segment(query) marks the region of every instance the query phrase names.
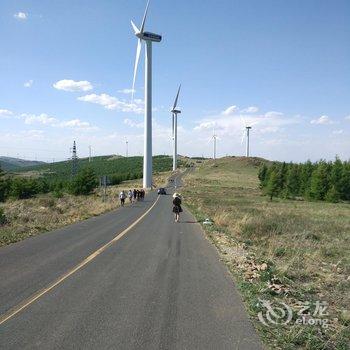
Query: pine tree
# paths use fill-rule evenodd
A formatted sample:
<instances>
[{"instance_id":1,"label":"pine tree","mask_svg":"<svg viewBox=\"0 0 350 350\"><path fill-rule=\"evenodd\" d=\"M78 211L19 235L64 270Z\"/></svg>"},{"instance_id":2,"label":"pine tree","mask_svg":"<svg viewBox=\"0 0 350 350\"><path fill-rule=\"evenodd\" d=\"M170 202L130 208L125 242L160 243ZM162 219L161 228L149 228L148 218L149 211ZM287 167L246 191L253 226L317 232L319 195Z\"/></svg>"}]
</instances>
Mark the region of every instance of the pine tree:
<instances>
[{"instance_id":1,"label":"pine tree","mask_svg":"<svg viewBox=\"0 0 350 350\"><path fill-rule=\"evenodd\" d=\"M311 177L315 167L311 162L309 159L306 163L301 165L300 178L300 188L299 195L303 196L307 196L310 190L311 182Z\"/></svg>"},{"instance_id":2,"label":"pine tree","mask_svg":"<svg viewBox=\"0 0 350 350\"><path fill-rule=\"evenodd\" d=\"M300 191L300 177L299 166L296 164L290 164L289 166L286 183L286 194L285 192L286 197L290 197L295 198L293 197L299 196L298 195Z\"/></svg>"},{"instance_id":3,"label":"pine tree","mask_svg":"<svg viewBox=\"0 0 350 350\"><path fill-rule=\"evenodd\" d=\"M322 161L318 163L317 168L313 171L311 179L310 192L309 194L312 199L319 200L324 200L330 186L329 177L330 179L329 170L329 166L326 162Z\"/></svg>"},{"instance_id":4,"label":"pine tree","mask_svg":"<svg viewBox=\"0 0 350 350\"><path fill-rule=\"evenodd\" d=\"M342 176L340 182L340 198L343 200L350 200L350 163L344 163L343 166Z\"/></svg>"},{"instance_id":5,"label":"pine tree","mask_svg":"<svg viewBox=\"0 0 350 350\"><path fill-rule=\"evenodd\" d=\"M276 173L277 177L277 181L278 191L280 194L285 194L287 178L288 171L288 167L284 161L283 163L278 166L278 169Z\"/></svg>"},{"instance_id":6,"label":"pine tree","mask_svg":"<svg viewBox=\"0 0 350 350\"><path fill-rule=\"evenodd\" d=\"M5 174L0 165L0 202L1 202L5 201L7 194L7 184L5 179L4 178L4 174Z\"/></svg>"},{"instance_id":7,"label":"pine tree","mask_svg":"<svg viewBox=\"0 0 350 350\"><path fill-rule=\"evenodd\" d=\"M260 168L259 170L258 177L260 181L260 188L264 188L266 185L267 178L268 172L268 168L266 164L264 163Z\"/></svg>"},{"instance_id":8,"label":"pine tree","mask_svg":"<svg viewBox=\"0 0 350 350\"><path fill-rule=\"evenodd\" d=\"M273 172L270 172L268 181L266 187L266 194L269 195L271 202L274 196L275 198L279 193L279 181L278 176L275 170L271 171Z\"/></svg>"},{"instance_id":9,"label":"pine tree","mask_svg":"<svg viewBox=\"0 0 350 350\"><path fill-rule=\"evenodd\" d=\"M79 171L77 175L74 179L71 185L71 192L75 195L87 195L91 193L98 185L98 183L95 172L94 171L90 166Z\"/></svg>"}]
</instances>

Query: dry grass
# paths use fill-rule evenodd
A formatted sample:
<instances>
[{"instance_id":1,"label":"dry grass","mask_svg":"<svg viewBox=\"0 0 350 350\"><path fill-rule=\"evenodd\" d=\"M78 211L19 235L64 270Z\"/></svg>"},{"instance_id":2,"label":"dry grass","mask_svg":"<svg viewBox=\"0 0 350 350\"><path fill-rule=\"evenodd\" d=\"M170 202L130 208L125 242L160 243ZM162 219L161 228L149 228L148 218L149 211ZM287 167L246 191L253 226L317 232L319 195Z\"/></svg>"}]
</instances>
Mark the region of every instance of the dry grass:
<instances>
[{"instance_id":1,"label":"dry grass","mask_svg":"<svg viewBox=\"0 0 350 350\"><path fill-rule=\"evenodd\" d=\"M122 189L126 190L142 187L142 180L127 181L117 186L112 186L107 189L107 193L106 200L103 202L102 191L98 190L92 195L88 196L74 196L66 194L61 198L56 198L51 195L53 194L41 195L35 198L24 200L10 200L4 203L0 203L0 208L3 208L8 222L6 225L0 227L0 246L16 242L31 236L35 235L74 223L115 209L120 206L118 195ZM164 185L171 172L155 174L154 178L154 182L156 186Z\"/></svg>"},{"instance_id":2,"label":"dry grass","mask_svg":"<svg viewBox=\"0 0 350 350\"><path fill-rule=\"evenodd\" d=\"M329 302L330 324L328 330L318 327L291 325L269 329L256 321L257 328L268 346L275 349L348 349L348 344L350 318L349 314L350 292L350 205L345 203L341 204L280 200L270 202L267 198L262 196L258 186L257 171L258 159L227 158L218 160L215 164L210 160L186 178L185 200L194 213L201 219L209 216L216 224L207 230L208 235L217 247L222 257L234 275L246 300L250 313L255 320L260 310L257 306L258 298L283 301L296 308L299 302L319 300Z\"/></svg>"}]
</instances>

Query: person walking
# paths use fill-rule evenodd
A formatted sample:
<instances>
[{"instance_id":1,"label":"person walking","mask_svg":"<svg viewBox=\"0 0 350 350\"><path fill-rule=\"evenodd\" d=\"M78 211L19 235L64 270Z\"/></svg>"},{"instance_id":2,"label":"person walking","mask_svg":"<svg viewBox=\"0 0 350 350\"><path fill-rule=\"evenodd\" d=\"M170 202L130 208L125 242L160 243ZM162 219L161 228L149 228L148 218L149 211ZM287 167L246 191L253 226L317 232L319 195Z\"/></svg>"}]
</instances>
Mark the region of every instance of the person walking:
<instances>
[{"instance_id":1,"label":"person walking","mask_svg":"<svg viewBox=\"0 0 350 350\"><path fill-rule=\"evenodd\" d=\"M133 193L131 189L130 189L128 193L128 197L131 204L133 203Z\"/></svg>"},{"instance_id":2,"label":"person walking","mask_svg":"<svg viewBox=\"0 0 350 350\"><path fill-rule=\"evenodd\" d=\"M180 213L183 211L181 207L181 205L182 203L180 194L176 193L174 193L173 196L173 210L175 222L179 222L180 217Z\"/></svg>"},{"instance_id":3,"label":"person walking","mask_svg":"<svg viewBox=\"0 0 350 350\"><path fill-rule=\"evenodd\" d=\"M126 195L124 190L122 190L119 195L120 202L122 207L123 207L125 203Z\"/></svg>"},{"instance_id":4,"label":"person walking","mask_svg":"<svg viewBox=\"0 0 350 350\"><path fill-rule=\"evenodd\" d=\"M135 203L136 201L137 195L137 191L135 188L133 191L133 197Z\"/></svg>"}]
</instances>

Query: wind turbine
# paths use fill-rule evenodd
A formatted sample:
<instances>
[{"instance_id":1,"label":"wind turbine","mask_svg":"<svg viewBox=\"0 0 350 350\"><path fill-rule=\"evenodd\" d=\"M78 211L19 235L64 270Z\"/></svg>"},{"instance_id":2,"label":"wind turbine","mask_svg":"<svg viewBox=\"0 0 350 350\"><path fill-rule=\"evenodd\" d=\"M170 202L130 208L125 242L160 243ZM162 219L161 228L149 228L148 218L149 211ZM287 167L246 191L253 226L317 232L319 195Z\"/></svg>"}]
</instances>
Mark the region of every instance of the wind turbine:
<instances>
[{"instance_id":1,"label":"wind turbine","mask_svg":"<svg viewBox=\"0 0 350 350\"><path fill-rule=\"evenodd\" d=\"M162 36L160 35L144 31L145 24L150 0L148 0L140 29L131 21L131 24L138 39L134 71L132 91L132 101L134 97L135 84L139 60L142 47L142 41L144 41L146 49L145 52L145 105L144 128L144 150L143 173L143 188L152 188L152 42L159 42L162 40Z\"/></svg>"},{"instance_id":2,"label":"wind turbine","mask_svg":"<svg viewBox=\"0 0 350 350\"><path fill-rule=\"evenodd\" d=\"M174 172L177 168L177 114L181 114L181 110L177 109L177 104L181 87L181 84L180 84L174 103L173 107L171 111L172 115L172 129L173 149L173 170Z\"/></svg>"},{"instance_id":3,"label":"wind turbine","mask_svg":"<svg viewBox=\"0 0 350 350\"><path fill-rule=\"evenodd\" d=\"M210 141L213 140L213 158L215 162L216 159L217 143L218 136L215 134L215 130L213 130L213 134L210 140Z\"/></svg>"},{"instance_id":4,"label":"wind turbine","mask_svg":"<svg viewBox=\"0 0 350 350\"><path fill-rule=\"evenodd\" d=\"M241 141L242 145L245 137L246 137L246 157L249 157L250 155L250 131L252 128L252 126L247 126L249 125L245 126L245 129L242 136L242 143Z\"/></svg>"}]
</instances>

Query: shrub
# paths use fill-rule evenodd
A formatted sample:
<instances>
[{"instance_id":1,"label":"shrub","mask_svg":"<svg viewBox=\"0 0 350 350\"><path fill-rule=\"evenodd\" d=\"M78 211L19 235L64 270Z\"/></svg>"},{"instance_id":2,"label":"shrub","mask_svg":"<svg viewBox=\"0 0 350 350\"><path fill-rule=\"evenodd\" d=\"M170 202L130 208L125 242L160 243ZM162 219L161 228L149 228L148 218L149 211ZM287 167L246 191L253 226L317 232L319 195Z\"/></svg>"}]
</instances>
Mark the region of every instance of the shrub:
<instances>
[{"instance_id":1,"label":"shrub","mask_svg":"<svg viewBox=\"0 0 350 350\"><path fill-rule=\"evenodd\" d=\"M12 178L11 180L10 191L10 195L15 198L18 199L25 199L33 197L35 194L39 193L39 188L35 180L31 179L21 178L17 177L19 178Z\"/></svg>"},{"instance_id":2,"label":"shrub","mask_svg":"<svg viewBox=\"0 0 350 350\"><path fill-rule=\"evenodd\" d=\"M1 226L7 223L7 219L4 213L4 212L3 208L0 208L0 226Z\"/></svg>"},{"instance_id":3,"label":"shrub","mask_svg":"<svg viewBox=\"0 0 350 350\"><path fill-rule=\"evenodd\" d=\"M71 185L70 189L73 195L89 195L98 185L98 183L96 175L93 169L89 167L88 167L81 170L72 182Z\"/></svg>"}]
</instances>

